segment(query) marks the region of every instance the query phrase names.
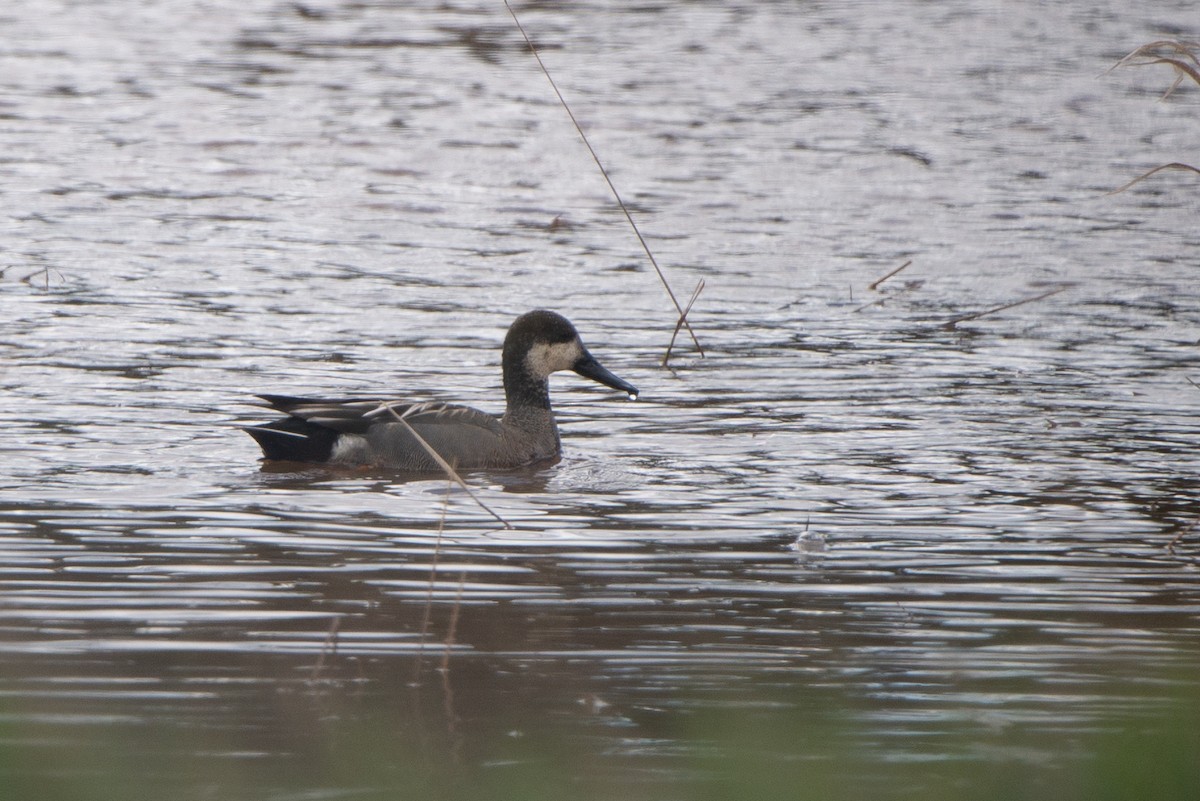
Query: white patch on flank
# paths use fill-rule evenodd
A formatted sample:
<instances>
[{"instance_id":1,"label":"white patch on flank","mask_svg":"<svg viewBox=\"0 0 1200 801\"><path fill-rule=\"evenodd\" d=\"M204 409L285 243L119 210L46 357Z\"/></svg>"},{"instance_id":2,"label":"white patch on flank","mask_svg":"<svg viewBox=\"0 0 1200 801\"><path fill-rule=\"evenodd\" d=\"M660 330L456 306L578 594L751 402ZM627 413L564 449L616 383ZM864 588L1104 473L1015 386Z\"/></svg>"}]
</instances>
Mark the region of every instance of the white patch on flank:
<instances>
[{"instance_id":1,"label":"white patch on flank","mask_svg":"<svg viewBox=\"0 0 1200 801\"><path fill-rule=\"evenodd\" d=\"M583 347L577 338L571 341L550 344L541 342L533 344L526 356L526 367L532 376L539 379L544 379L554 372L571 368L583 354Z\"/></svg>"},{"instance_id":2,"label":"white patch on flank","mask_svg":"<svg viewBox=\"0 0 1200 801\"><path fill-rule=\"evenodd\" d=\"M366 461L365 457L369 452L367 439L361 435L353 434L342 434L335 441L328 461L338 463L360 464Z\"/></svg>"}]
</instances>

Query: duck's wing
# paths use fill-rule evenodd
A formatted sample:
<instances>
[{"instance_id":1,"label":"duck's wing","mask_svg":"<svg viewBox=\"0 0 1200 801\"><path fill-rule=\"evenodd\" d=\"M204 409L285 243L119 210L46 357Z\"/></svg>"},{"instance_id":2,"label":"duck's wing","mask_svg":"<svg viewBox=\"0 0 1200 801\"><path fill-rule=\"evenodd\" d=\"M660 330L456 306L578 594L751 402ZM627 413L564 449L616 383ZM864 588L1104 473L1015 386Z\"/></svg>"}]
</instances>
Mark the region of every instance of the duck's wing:
<instances>
[{"instance_id":1,"label":"duck's wing","mask_svg":"<svg viewBox=\"0 0 1200 801\"><path fill-rule=\"evenodd\" d=\"M378 398L359 397L345 398L317 398L267 394L257 395L274 410L327 429L346 434L365 434L372 424L379 422L370 414L388 406L395 409L398 414L405 414L410 408L424 404L397 403Z\"/></svg>"},{"instance_id":2,"label":"duck's wing","mask_svg":"<svg viewBox=\"0 0 1200 801\"><path fill-rule=\"evenodd\" d=\"M313 398L262 394L269 407L288 416L269 425L251 427L246 429L263 447L268 459L375 464L407 469L436 470L437 464L414 439L410 429L447 461L465 467L491 464L504 452L505 428L496 416L466 406L436 402L412 403L375 398Z\"/></svg>"},{"instance_id":3,"label":"duck's wing","mask_svg":"<svg viewBox=\"0 0 1200 801\"><path fill-rule=\"evenodd\" d=\"M459 439L469 442L475 437L482 441L502 436L504 429L498 417L468 406L438 402L407 402L378 398L313 398L269 394L260 396L272 409L307 423L342 434L366 435L374 427L404 421L433 444L442 443L452 448Z\"/></svg>"},{"instance_id":4,"label":"duck's wing","mask_svg":"<svg viewBox=\"0 0 1200 801\"><path fill-rule=\"evenodd\" d=\"M489 434L499 437L503 432L503 426L496 416L468 406L436 402L414 403L398 403L387 401L381 401L365 415L373 422L382 423L405 422L424 435L440 437L451 431L458 431L469 437Z\"/></svg>"},{"instance_id":5,"label":"duck's wing","mask_svg":"<svg viewBox=\"0 0 1200 801\"><path fill-rule=\"evenodd\" d=\"M258 396L272 409L286 416L269 423L244 427L243 430L257 441L267 460L323 463L330 461L340 440L346 435L365 435L373 422L365 414L379 407L380 401L366 398L314 398L268 394Z\"/></svg>"},{"instance_id":6,"label":"duck's wing","mask_svg":"<svg viewBox=\"0 0 1200 801\"><path fill-rule=\"evenodd\" d=\"M459 468L506 467L518 465L530 460L521 450L514 450L510 434L497 416L466 406L438 403L383 405L369 415L379 424L371 427L366 439L377 461L387 464L422 470L437 470L440 463L428 455L426 448L432 449L441 459ZM414 432L421 442L414 441Z\"/></svg>"}]
</instances>

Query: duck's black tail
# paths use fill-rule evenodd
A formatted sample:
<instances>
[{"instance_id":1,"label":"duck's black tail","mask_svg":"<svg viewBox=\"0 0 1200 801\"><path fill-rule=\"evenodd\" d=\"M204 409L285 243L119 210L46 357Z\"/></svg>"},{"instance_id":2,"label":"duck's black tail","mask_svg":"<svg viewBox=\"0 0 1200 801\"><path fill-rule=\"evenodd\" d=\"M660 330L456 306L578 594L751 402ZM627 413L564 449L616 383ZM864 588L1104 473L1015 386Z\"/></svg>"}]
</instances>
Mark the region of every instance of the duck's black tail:
<instances>
[{"instance_id":1,"label":"duck's black tail","mask_svg":"<svg viewBox=\"0 0 1200 801\"><path fill-rule=\"evenodd\" d=\"M287 417L268 424L246 427L242 429L255 439L262 449L265 459L270 460L308 462L325 462L329 460L335 443L339 435L337 431L294 417Z\"/></svg>"}]
</instances>

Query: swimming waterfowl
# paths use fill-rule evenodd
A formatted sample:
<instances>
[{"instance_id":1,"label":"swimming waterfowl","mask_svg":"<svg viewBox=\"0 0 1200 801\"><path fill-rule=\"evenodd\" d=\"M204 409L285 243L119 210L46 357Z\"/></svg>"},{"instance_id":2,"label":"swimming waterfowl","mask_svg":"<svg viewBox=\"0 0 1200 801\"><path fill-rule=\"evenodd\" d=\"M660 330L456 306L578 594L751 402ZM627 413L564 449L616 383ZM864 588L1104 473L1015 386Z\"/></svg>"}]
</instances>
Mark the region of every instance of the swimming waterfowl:
<instances>
[{"instance_id":1,"label":"swimming waterfowl","mask_svg":"<svg viewBox=\"0 0 1200 801\"><path fill-rule=\"evenodd\" d=\"M399 402L384 398L310 398L268 394L256 396L287 417L265 424L244 428L261 446L265 459L378 467L423 472L440 470L438 463L412 435L413 430L449 464L459 469L515 468L559 457L561 449L556 421L550 404L548 378L554 371L569 370L636 398L638 390L603 367L585 348L574 326L564 317L552 311L536 310L519 316L509 328L502 349L502 371L507 410L499 416L461 405L437 402L417 403Z\"/></svg>"}]
</instances>

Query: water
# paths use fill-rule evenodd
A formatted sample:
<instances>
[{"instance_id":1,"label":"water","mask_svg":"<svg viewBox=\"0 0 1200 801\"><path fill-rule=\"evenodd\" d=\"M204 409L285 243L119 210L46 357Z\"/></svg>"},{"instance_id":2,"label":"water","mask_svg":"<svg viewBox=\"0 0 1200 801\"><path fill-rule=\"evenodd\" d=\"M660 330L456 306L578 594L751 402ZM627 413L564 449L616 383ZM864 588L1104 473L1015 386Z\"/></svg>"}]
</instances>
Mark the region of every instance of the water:
<instances>
[{"instance_id":1,"label":"water","mask_svg":"<svg viewBox=\"0 0 1200 801\"><path fill-rule=\"evenodd\" d=\"M173 797L272 798L383 797L399 786L452 795L529 798L521 779L586 797L693 797L722 775L751 797L1016 795L1031 787L1086 798L1118 735L1172 738L1172 709L1194 709L1200 619L1197 379L1196 182L1165 172L1118 196L1104 193L1161 162L1193 161L1196 86L1158 102L1171 77L1162 67L1103 72L1134 46L1183 31L1190 5L824 3L543 3L517 9L683 300L705 280L692 320L706 357L681 337L668 370L659 367L675 318L660 284L501 3L31 2L5 12L0 65L0 185L4 189L0 515L0 717L6 781L29 797L120 797L149 786ZM602 362L643 391L637 402L568 376L553 379L566 453L559 465L468 479L509 530L444 480L407 481L385 473L264 468L239 425L267 419L245 403L254 392L391 392L499 408L498 342L515 314L542 305L568 314ZM1056 289L1056 295L946 328L948 320ZM909 259L913 264L872 291L867 286Z\"/></svg>"}]
</instances>

